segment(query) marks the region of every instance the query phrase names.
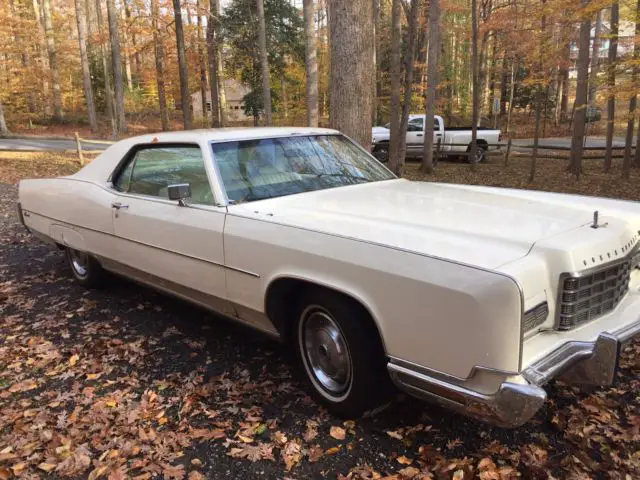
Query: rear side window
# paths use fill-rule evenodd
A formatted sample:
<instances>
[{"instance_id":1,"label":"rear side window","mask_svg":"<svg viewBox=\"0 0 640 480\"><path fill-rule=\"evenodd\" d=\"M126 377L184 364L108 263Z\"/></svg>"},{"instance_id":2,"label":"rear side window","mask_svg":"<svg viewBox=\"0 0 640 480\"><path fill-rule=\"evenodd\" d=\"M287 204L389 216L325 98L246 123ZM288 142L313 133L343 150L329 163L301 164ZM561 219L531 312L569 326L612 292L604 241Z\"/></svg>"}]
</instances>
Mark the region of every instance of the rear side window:
<instances>
[{"instance_id":1,"label":"rear side window","mask_svg":"<svg viewBox=\"0 0 640 480\"><path fill-rule=\"evenodd\" d=\"M192 196L190 202L210 205L215 204L204 165L204 160L200 148L196 146L152 146L138 149L131 159L119 173L114 183L114 187L119 191L134 194L164 198L168 198L168 186L174 184L188 183L191 188Z\"/></svg>"}]
</instances>

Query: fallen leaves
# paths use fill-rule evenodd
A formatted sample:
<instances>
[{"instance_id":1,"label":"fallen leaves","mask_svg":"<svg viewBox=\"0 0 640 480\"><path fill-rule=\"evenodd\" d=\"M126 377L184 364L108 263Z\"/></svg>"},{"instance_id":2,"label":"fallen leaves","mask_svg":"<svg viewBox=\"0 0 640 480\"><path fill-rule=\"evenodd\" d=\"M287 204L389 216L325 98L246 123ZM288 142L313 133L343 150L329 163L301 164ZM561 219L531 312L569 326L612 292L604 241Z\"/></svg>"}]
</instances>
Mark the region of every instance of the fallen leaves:
<instances>
[{"instance_id":1,"label":"fallen leaves","mask_svg":"<svg viewBox=\"0 0 640 480\"><path fill-rule=\"evenodd\" d=\"M249 445L231 448L227 454L231 457L236 458L244 458L250 461L255 462L261 460L275 461L273 453L273 444L269 443L259 443L256 445Z\"/></svg>"},{"instance_id":2,"label":"fallen leaves","mask_svg":"<svg viewBox=\"0 0 640 480\"><path fill-rule=\"evenodd\" d=\"M330 436L333 438L337 440L344 440L346 437L346 431L342 427L336 426L331 426L330 431Z\"/></svg>"}]
</instances>

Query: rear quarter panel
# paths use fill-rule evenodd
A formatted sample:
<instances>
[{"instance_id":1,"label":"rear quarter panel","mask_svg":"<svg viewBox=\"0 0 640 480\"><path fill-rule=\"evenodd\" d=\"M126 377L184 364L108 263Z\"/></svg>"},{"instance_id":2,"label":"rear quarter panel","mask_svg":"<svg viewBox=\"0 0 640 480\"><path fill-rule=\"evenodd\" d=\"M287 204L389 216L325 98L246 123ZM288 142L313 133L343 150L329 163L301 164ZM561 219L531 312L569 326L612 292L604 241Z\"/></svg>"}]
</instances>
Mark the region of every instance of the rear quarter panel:
<instances>
[{"instance_id":1,"label":"rear quarter panel","mask_svg":"<svg viewBox=\"0 0 640 480\"><path fill-rule=\"evenodd\" d=\"M109 256L112 252L111 237L113 230L111 203L115 197L107 189L93 183L66 177L61 178L24 180L19 183L19 198L26 226L41 236L44 236L59 244L101 255Z\"/></svg>"}]
</instances>

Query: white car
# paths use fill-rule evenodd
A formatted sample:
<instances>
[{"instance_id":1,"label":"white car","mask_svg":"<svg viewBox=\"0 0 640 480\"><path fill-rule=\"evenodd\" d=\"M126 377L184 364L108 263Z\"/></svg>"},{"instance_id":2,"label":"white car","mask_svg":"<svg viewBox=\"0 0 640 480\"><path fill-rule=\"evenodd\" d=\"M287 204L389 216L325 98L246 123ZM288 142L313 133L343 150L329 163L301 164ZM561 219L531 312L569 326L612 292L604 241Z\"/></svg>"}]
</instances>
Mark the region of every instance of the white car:
<instances>
[{"instance_id":1,"label":"white car","mask_svg":"<svg viewBox=\"0 0 640 480\"><path fill-rule=\"evenodd\" d=\"M98 286L109 270L196 303L282 339L296 350L314 398L333 411L349 418L388 401L391 381L403 390L507 427L527 422L545 402L544 383L559 376L578 383L607 384L613 381L621 345L640 330L640 203L518 190L416 182L398 179L368 153L335 130L303 128L270 128L190 131L143 136L120 141L74 175L52 179L23 180L19 186L20 216L31 233L64 249L73 276L83 285Z\"/></svg>"},{"instance_id":2,"label":"white car","mask_svg":"<svg viewBox=\"0 0 640 480\"><path fill-rule=\"evenodd\" d=\"M435 115L434 122L433 145L435 149L439 141L441 145L440 156L461 156L470 151L472 135L471 127L445 127L443 117ZM424 146L425 114L410 114L408 120L406 139L406 156L410 158L422 157ZM501 134L500 130L483 127L477 127L477 147L476 154L473 159L466 155L465 159L470 163L478 163L485 160L487 151L499 149L498 145L501 140ZM378 126L372 128L372 151L374 156L383 163L388 162L390 134L390 123L383 127Z\"/></svg>"}]
</instances>

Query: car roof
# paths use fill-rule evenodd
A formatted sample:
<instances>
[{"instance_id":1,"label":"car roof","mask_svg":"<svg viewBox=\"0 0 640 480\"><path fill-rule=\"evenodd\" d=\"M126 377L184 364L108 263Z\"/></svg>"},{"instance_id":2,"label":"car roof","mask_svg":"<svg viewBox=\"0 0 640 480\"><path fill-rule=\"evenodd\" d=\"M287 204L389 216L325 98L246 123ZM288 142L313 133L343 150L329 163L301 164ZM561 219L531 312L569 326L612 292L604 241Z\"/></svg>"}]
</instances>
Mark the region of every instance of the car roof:
<instances>
[{"instance_id":1,"label":"car roof","mask_svg":"<svg viewBox=\"0 0 640 480\"><path fill-rule=\"evenodd\" d=\"M340 134L337 130L323 128L301 127L234 127L232 128L215 128L153 133L130 138L122 141L130 144L160 142L178 142L203 141L230 141L267 138L293 135L315 135Z\"/></svg>"}]
</instances>

